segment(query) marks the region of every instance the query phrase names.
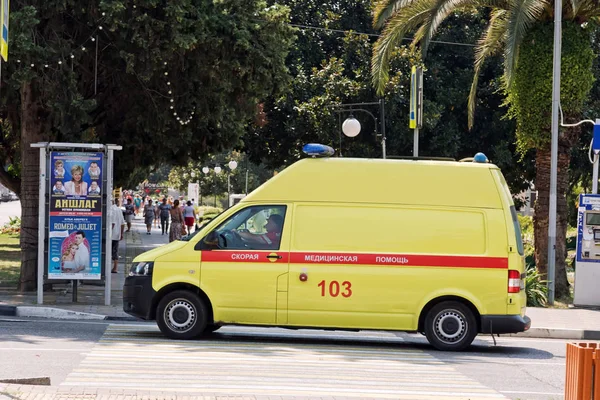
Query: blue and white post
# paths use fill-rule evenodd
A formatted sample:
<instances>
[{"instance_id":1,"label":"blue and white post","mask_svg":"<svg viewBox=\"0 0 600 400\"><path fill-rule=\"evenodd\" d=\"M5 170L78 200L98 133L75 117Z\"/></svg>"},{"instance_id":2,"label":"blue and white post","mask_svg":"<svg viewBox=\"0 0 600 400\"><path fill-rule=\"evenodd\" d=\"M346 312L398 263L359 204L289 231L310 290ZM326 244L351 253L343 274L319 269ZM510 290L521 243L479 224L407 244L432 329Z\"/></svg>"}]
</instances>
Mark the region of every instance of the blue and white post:
<instances>
[{"instance_id":1,"label":"blue and white post","mask_svg":"<svg viewBox=\"0 0 600 400\"><path fill-rule=\"evenodd\" d=\"M600 306L600 293L597 289L600 279L600 195L598 195L598 175L600 152L600 119L596 119L593 130L593 139L590 151L593 155L593 171L592 194L581 194L578 203L578 218L577 241L575 261L576 265L575 274L574 297L574 305L581 306Z\"/></svg>"},{"instance_id":2,"label":"blue and white post","mask_svg":"<svg viewBox=\"0 0 600 400\"><path fill-rule=\"evenodd\" d=\"M596 119L594 124L593 133L592 147L593 157L593 175L592 190L592 194L598 194L598 173L599 165L600 143L600 119Z\"/></svg>"}]
</instances>

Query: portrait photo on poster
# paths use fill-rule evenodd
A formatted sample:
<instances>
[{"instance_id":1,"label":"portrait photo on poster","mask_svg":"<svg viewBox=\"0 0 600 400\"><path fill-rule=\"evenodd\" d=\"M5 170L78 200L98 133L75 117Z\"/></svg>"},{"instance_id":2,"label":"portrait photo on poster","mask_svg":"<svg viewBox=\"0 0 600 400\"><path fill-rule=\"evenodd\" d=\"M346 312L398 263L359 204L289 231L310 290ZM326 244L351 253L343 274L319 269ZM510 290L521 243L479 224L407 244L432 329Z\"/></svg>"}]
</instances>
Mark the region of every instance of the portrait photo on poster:
<instances>
[{"instance_id":1,"label":"portrait photo on poster","mask_svg":"<svg viewBox=\"0 0 600 400\"><path fill-rule=\"evenodd\" d=\"M101 196L104 153L51 152L49 161L53 172L50 176L50 191L48 267L48 279L101 279L102 269L102 220L103 200Z\"/></svg>"},{"instance_id":2,"label":"portrait photo on poster","mask_svg":"<svg viewBox=\"0 0 600 400\"><path fill-rule=\"evenodd\" d=\"M76 231L71 234L65 239L63 241L61 247L62 256L61 265L61 272L71 273L84 272L90 268L90 248L89 243L85 237L85 231Z\"/></svg>"}]
</instances>

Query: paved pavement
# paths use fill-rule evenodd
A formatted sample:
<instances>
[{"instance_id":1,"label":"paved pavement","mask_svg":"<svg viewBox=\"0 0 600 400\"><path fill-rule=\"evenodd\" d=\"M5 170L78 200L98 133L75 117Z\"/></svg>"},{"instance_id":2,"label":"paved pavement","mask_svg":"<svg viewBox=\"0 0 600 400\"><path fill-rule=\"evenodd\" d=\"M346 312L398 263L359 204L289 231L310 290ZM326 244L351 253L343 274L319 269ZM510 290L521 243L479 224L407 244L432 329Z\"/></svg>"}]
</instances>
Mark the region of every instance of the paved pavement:
<instances>
[{"instance_id":1,"label":"paved pavement","mask_svg":"<svg viewBox=\"0 0 600 400\"><path fill-rule=\"evenodd\" d=\"M152 228L152 235L146 235L146 229L142 218L138 216L133 222L131 232L125 232L119 248L120 261L118 267L118 273L111 275L111 296L110 305L105 305L104 281L83 281L77 289L77 301L73 302L73 290L71 281L60 281L52 284L52 290L43 292L43 304L37 304L37 292L20 293L13 287L0 287L0 315L13 315L27 317L42 317L72 319L102 319L133 320L134 318L123 312L122 289L126 277L133 259L139 254L161 245L168 243L168 235L161 235L160 228Z\"/></svg>"},{"instance_id":2,"label":"paved pavement","mask_svg":"<svg viewBox=\"0 0 600 400\"><path fill-rule=\"evenodd\" d=\"M37 293L19 293L13 288L0 287L0 315L9 315L46 317L72 319L134 319L122 311L122 286L132 260L139 254L168 242L168 237L161 235L160 228L153 228L151 236L146 234L141 216L133 221L132 231L125 233L125 237L120 246L120 253L122 257L117 274L112 274L111 297L111 305L105 306L104 287L101 282L89 281L78 287L77 302L73 302L71 283L67 282L53 285L52 291L44 291L44 305L37 305ZM600 309L589 309L575 308L563 309L541 308L527 308L527 314L532 320L531 329L516 336L581 340L600 340Z\"/></svg>"}]
</instances>

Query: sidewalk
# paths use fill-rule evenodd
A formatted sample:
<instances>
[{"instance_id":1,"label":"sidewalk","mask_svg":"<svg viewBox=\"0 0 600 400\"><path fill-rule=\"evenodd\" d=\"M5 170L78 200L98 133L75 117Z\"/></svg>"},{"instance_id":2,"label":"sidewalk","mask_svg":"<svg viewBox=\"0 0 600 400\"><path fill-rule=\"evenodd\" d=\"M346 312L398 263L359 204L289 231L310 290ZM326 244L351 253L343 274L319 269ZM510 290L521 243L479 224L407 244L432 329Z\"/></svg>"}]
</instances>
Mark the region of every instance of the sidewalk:
<instances>
[{"instance_id":1,"label":"sidewalk","mask_svg":"<svg viewBox=\"0 0 600 400\"><path fill-rule=\"evenodd\" d=\"M131 232L125 232L123 239L120 243L118 273L111 275L111 296L110 305L105 305L105 286L104 281L84 281L77 289L77 302L73 303L72 286L71 281L61 281L52 285L52 291L44 291L43 296L43 305L37 304L37 292L20 293L16 291L15 287L0 287L0 315L5 315L29 317L42 317L72 319L114 319L135 320L123 311L122 288L133 259L138 255L153 248L168 243L168 235L161 235L161 229L152 227L152 235L146 235L146 228L143 222L143 218L138 216L133 222Z\"/></svg>"},{"instance_id":2,"label":"sidewalk","mask_svg":"<svg viewBox=\"0 0 600 400\"><path fill-rule=\"evenodd\" d=\"M38 305L36 292L20 294L13 288L0 288L0 315L6 315L28 317L42 317L76 319L118 319L131 320L135 319L122 311L122 287L132 261L137 255L168 242L168 235L161 235L160 229L152 228L152 235L146 235L146 229L142 217L137 217L132 223L132 231L124 234L124 239L121 243L119 253L121 257L117 274L112 274L111 291L111 306L104 305L104 282L88 281L78 287L77 303L72 302L72 289L70 283L54 284L52 292L44 292L44 305ZM578 340L600 340L600 310L575 308L563 309L539 308L527 308L527 315L532 319L531 330L515 335L522 337L547 338Z\"/></svg>"}]
</instances>

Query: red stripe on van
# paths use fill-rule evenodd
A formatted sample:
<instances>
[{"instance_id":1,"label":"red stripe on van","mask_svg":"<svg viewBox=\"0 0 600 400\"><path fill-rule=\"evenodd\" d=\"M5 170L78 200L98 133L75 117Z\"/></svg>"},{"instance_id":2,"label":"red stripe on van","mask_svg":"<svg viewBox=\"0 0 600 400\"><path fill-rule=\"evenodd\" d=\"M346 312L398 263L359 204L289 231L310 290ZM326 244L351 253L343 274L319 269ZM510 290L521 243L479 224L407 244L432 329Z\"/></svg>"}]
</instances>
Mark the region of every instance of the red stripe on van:
<instances>
[{"instance_id":1,"label":"red stripe on van","mask_svg":"<svg viewBox=\"0 0 600 400\"><path fill-rule=\"evenodd\" d=\"M289 260L289 252L271 251L247 251L241 250L237 251L233 250L212 250L210 251L201 251L201 260L209 262L246 262L244 263L253 262L255 263L260 262L269 262L272 260L279 263L283 262L287 263ZM270 255L280 256L280 259L275 258L271 259L266 256Z\"/></svg>"},{"instance_id":2,"label":"red stripe on van","mask_svg":"<svg viewBox=\"0 0 600 400\"><path fill-rule=\"evenodd\" d=\"M508 269L508 258L492 257L452 256L422 255L398 254L367 254L363 253L359 254L347 253L306 253L299 252L290 254L290 263L326 264L379 265L414 266L447 267L478 268Z\"/></svg>"},{"instance_id":3,"label":"red stripe on van","mask_svg":"<svg viewBox=\"0 0 600 400\"><path fill-rule=\"evenodd\" d=\"M421 255L399 254L333 253L301 252L266 251L222 250L214 250L210 251L202 251L202 260L209 262L264 262L275 261L279 263L284 262L299 264L316 264L375 265L406 266L447 267L470 268L508 269L508 258L494 257L454 256ZM267 258L270 255L280 256L280 259Z\"/></svg>"}]
</instances>

